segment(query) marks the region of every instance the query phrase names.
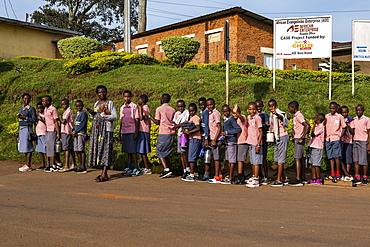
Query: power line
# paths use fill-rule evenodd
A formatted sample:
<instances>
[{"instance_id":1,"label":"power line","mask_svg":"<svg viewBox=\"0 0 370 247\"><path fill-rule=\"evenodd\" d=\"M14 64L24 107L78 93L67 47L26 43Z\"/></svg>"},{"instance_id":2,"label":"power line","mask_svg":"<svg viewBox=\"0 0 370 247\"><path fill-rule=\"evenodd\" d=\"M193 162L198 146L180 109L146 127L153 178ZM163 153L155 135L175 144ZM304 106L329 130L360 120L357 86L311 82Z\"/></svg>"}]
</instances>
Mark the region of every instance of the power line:
<instances>
[{"instance_id":1,"label":"power line","mask_svg":"<svg viewBox=\"0 0 370 247\"><path fill-rule=\"evenodd\" d=\"M166 4L175 5L185 6L189 7L193 7L206 8L219 9L219 7L206 6L196 5L188 4L174 3L166 2L151 0L151 2Z\"/></svg>"},{"instance_id":2,"label":"power line","mask_svg":"<svg viewBox=\"0 0 370 247\"><path fill-rule=\"evenodd\" d=\"M359 12L370 12L369 8L368 10L351 10L335 11L314 11L304 12L306 11L302 12L283 12L267 13L259 13L262 14L266 14L264 15L271 14L297 14L314 13L327 13L325 14L332 13L342 13Z\"/></svg>"},{"instance_id":3,"label":"power line","mask_svg":"<svg viewBox=\"0 0 370 247\"><path fill-rule=\"evenodd\" d=\"M194 17L194 16L183 14L173 12L169 11L162 10L154 8L150 8L149 6L148 10L149 10L160 13L171 14L180 16L189 17Z\"/></svg>"},{"instance_id":4,"label":"power line","mask_svg":"<svg viewBox=\"0 0 370 247\"><path fill-rule=\"evenodd\" d=\"M8 0L13 13L16 19L18 20L17 15L16 16L15 12L13 8L13 4L12 6L11 0Z\"/></svg>"},{"instance_id":5,"label":"power line","mask_svg":"<svg viewBox=\"0 0 370 247\"><path fill-rule=\"evenodd\" d=\"M159 17L164 18L170 19L178 21L180 21L182 20L174 18L163 16L153 14L149 14L149 16Z\"/></svg>"},{"instance_id":6,"label":"power line","mask_svg":"<svg viewBox=\"0 0 370 247\"><path fill-rule=\"evenodd\" d=\"M221 2L209 0L205 0L205 1L215 3L221 4L226 6L230 6L231 5L227 4Z\"/></svg>"},{"instance_id":7,"label":"power line","mask_svg":"<svg viewBox=\"0 0 370 247\"><path fill-rule=\"evenodd\" d=\"M6 0L4 0L4 5L7 16L9 19L9 16L6 4Z\"/></svg>"}]
</instances>

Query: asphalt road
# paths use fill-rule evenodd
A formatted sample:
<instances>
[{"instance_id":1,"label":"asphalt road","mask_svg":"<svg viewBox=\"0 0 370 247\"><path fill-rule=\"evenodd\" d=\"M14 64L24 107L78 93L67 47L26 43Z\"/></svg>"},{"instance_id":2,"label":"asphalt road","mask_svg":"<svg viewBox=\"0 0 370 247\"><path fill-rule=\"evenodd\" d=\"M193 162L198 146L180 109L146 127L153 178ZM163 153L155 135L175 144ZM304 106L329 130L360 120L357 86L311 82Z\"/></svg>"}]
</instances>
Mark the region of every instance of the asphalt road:
<instances>
[{"instance_id":1,"label":"asphalt road","mask_svg":"<svg viewBox=\"0 0 370 247\"><path fill-rule=\"evenodd\" d=\"M118 171L110 171L111 181L98 183L92 180L100 172L96 169L86 174L62 173L45 173L41 171L22 173L17 171L19 164L12 162L0 162L0 246L206 246L370 246L370 187L360 186L356 187L307 185L303 187L290 187L274 188L267 186L252 189L244 186L200 183L202 182L182 182L178 176L160 180L157 175L151 175L135 177L122 177Z\"/></svg>"}]
</instances>

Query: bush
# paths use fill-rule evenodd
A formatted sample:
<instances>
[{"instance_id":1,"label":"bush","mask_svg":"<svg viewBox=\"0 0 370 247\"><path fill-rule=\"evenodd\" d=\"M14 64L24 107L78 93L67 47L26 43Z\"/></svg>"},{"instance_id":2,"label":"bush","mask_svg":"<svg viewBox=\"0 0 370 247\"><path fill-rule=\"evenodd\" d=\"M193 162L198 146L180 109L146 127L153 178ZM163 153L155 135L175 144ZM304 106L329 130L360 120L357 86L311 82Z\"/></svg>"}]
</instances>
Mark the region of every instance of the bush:
<instances>
[{"instance_id":1,"label":"bush","mask_svg":"<svg viewBox=\"0 0 370 247\"><path fill-rule=\"evenodd\" d=\"M35 56L16 56L18 57L14 57L14 59L27 60L61 60L63 59L58 59L46 58Z\"/></svg>"},{"instance_id":2,"label":"bush","mask_svg":"<svg viewBox=\"0 0 370 247\"><path fill-rule=\"evenodd\" d=\"M106 72L115 69L124 65L125 61L125 59L121 56L109 56L105 57L101 57L94 61L90 63L90 68L94 70L98 70L100 72Z\"/></svg>"},{"instance_id":3,"label":"bush","mask_svg":"<svg viewBox=\"0 0 370 247\"><path fill-rule=\"evenodd\" d=\"M128 54L123 57L126 60L125 65L136 64L153 65L158 63L158 60L151 56L145 54L141 54L131 53L132 54Z\"/></svg>"},{"instance_id":4,"label":"bush","mask_svg":"<svg viewBox=\"0 0 370 247\"><path fill-rule=\"evenodd\" d=\"M173 67L174 65L173 61L167 58L160 60L160 65L163 66L168 66Z\"/></svg>"},{"instance_id":5,"label":"bush","mask_svg":"<svg viewBox=\"0 0 370 247\"><path fill-rule=\"evenodd\" d=\"M92 54L91 53L91 57L98 59L98 58L112 56L125 56L129 54L130 53L123 52L107 51L103 51L101 52L96 52Z\"/></svg>"},{"instance_id":6,"label":"bush","mask_svg":"<svg viewBox=\"0 0 370 247\"><path fill-rule=\"evenodd\" d=\"M184 68L191 69L197 69L198 67L199 66L195 63L189 62L190 63L186 63L184 67Z\"/></svg>"},{"instance_id":7,"label":"bush","mask_svg":"<svg viewBox=\"0 0 370 247\"><path fill-rule=\"evenodd\" d=\"M85 58L77 58L67 62L63 65L64 70L69 74L76 75L85 73L89 72L93 70L90 66L90 63L94 62L96 59L91 57L87 57Z\"/></svg>"},{"instance_id":8,"label":"bush","mask_svg":"<svg viewBox=\"0 0 370 247\"><path fill-rule=\"evenodd\" d=\"M183 68L185 64L191 61L198 52L198 51L200 47L200 42L194 39L185 37L180 37L174 36L176 37L167 37L161 40L161 44L164 52L167 57L175 64L176 68Z\"/></svg>"},{"instance_id":9,"label":"bush","mask_svg":"<svg viewBox=\"0 0 370 247\"><path fill-rule=\"evenodd\" d=\"M84 37L77 36L73 37L64 39L58 41L57 45L59 50L63 57L69 59L82 58L87 57L96 52L100 52L103 51L103 45L99 42L93 39Z\"/></svg>"}]
</instances>

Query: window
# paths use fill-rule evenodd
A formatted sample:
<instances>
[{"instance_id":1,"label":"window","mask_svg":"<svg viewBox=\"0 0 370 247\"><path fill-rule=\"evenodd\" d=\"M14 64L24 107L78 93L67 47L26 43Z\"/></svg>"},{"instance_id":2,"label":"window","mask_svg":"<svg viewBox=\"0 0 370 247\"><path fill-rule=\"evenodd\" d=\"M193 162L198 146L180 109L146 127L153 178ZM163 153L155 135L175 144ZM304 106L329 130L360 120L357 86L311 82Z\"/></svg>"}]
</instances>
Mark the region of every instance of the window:
<instances>
[{"instance_id":1,"label":"window","mask_svg":"<svg viewBox=\"0 0 370 247\"><path fill-rule=\"evenodd\" d=\"M247 63L250 63L255 64L255 56L253 56L247 55Z\"/></svg>"},{"instance_id":2,"label":"window","mask_svg":"<svg viewBox=\"0 0 370 247\"><path fill-rule=\"evenodd\" d=\"M159 47L159 52L164 52L161 44L161 41L158 41L157 43L156 41L156 45L160 46Z\"/></svg>"},{"instance_id":3,"label":"window","mask_svg":"<svg viewBox=\"0 0 370 247\"><path fill-rule=\"evenodd\" d=\"M213 33L208 35L208 43L218 42L221 41L221 32L217 32L219 33Z\"/></svg>"},{"instance_id":4,"label":"window","mask_svg":"<svg viewBox=\"0 0 370 247\"><path fill-rule=\"evenodd\" d=\"M138 52L136 53L141 54L147 54L147 48L141 48L143 49L138 49Z\"/></svg>"}]
</instances>

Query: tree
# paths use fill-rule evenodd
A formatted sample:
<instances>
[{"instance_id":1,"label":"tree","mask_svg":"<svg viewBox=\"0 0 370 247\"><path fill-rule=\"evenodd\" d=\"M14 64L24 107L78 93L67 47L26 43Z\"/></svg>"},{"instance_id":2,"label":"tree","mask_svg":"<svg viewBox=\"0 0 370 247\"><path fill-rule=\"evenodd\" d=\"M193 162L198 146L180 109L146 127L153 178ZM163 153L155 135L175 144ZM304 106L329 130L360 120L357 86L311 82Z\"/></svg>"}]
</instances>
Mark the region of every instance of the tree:
<instances>
[{"instance_id":1,"label":"tree","mask_svg":"<svg viewBox=\"0 0 370 247\"><path fill-rule=\"evenodd\" d=\"M32 19L35 24L40 24L77 31L88 37L93 38L103 43L109 43L110 40L121 38L123 35L122 20L124 15L123 6L125 1L115 0L44 0L48 3L43 6L39 7L39 9L33 12ZM136 8L138 4L138 0L131 0L131 25L136 31L138 18Z\"/></svg>"},{"instance_id":2,"label":"tree","mask_svg":"<svg viewBox=\"0 0 370 247\"><path fill-rule=\"evenodd\" d=\"M161 40L161 45L166 56L174 63L176 68L180 68L184 67L185 64L191 61L198 52L198 51L200 47L200 42L194 39L186 37L180 37L174 36L176 37L167 37Z\"/></svg>"},{"instance_id":3,"label":"tree","mask_svg":"<svg viewBox=\"0 0 370 247\"><path fill-rule=\"evenodd\" d=\"M333 60L332 61L332 72L347 73L352 73L352 62L337 61ZM324 60L326 61L320 61L326 65L319 66L319 68L330 69L330 64L329 59ZM361 66L356 64L355 63L354 70L356 72L361 70Z\"/></svg>"},{"instance_id":4,"label":"tree","mask_svg":"<svg viewBox=\"0 0 370 247\"><path fill-rule=\"evenodd\" d=\"M146 31L147 21L147 16L146 12L147 4L147 0L139 0L138 11L138 33L141 33Z\"/></svg>"}]
</instances>

